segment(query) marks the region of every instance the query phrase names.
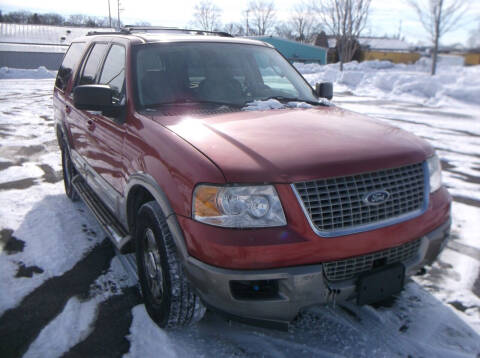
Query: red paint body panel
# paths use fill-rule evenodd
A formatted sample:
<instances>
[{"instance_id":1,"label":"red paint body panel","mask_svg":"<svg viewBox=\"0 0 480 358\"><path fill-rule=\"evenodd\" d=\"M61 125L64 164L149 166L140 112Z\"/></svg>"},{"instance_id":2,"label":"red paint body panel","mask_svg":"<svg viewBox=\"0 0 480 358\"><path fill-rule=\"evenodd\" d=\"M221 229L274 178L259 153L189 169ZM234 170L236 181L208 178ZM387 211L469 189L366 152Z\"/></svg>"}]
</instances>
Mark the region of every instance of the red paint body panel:
<instances>
[{"instance_id":1,"label":"red paint body panel","mask_svg":"<svg viewBox=\"0 0 480 358\"><path fill-rule=\"evenodd\" d=\"M127 125L127 133L124 146L124 154L127 170L127 177L138 172L146 173L153 177L166 194L175 213L186 216L191 216L191 205L193 189L198 182L205 182L224 183L225 179L219 169L201 153L175 134L147 117L137 114L128 118Z\"/></svg>"},{"instance_id":2,"label":"red paint body panel","mask_svg":"<svg viewBox=\"0 0 480 358\"><path fill-rule=\"evenodd\" d=\"M396 246L425 235L449 219L451 198L446 189L442 188L430 196L429 208L423 215L411 220L372 231L332 238L322 238L315 234L310 227L290 186L286 185L277 185L277 189L282 200L287 218L288 225L284 227L263 229L241 230L224 229L199 223L189 218L179 216L179 221L184 231L189 253L196 258L212 265L225 268L238 269L263 269L320 263L364 254Z\"/></svg>"},{"instance_id":3,"label":"red paint body panel","mask_svg":"<svg viewBox=\"0 0 480 358\"><path fill-rule=\"evenodd\" d=\"M422 161L434 153L429 144L408 132L361 115L335 107L318 107L310 109L293 109L262 111L246 111L198 118L186 117L154 117L157 121L173 131L200 150L221 168L228 182L259 182L286 183L346 175L397 167Z\"/></svg>"}]
</instances>

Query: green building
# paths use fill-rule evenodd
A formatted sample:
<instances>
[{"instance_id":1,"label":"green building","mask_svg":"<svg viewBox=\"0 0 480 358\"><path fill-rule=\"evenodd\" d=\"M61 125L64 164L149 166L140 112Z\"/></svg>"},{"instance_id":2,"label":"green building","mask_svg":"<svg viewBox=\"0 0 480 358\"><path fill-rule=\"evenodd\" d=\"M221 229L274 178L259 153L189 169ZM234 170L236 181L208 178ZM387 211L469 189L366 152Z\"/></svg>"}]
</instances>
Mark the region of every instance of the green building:
<instances>
[{"instance_id":1,"label":"green building","mask_svg":"<svg viewBox=\"0 0 480 358\"><path fill-rule=\"evenodd\" d=\"M285 57L292 63L295 62L311 63L326 64L327 56L327 49L317 46L302 43L273 36L252 36L251 38L271 44Z\"/></svg>"}]
</instances>

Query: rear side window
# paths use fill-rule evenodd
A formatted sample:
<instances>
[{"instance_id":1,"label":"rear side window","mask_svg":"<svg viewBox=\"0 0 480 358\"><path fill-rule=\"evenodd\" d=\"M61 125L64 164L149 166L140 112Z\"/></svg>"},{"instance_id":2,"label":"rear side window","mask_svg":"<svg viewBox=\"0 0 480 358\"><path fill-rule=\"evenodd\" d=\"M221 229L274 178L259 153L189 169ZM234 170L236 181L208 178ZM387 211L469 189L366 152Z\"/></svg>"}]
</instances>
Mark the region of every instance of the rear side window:
<instances>
[{"instance_id":1,"label":"rear side window","mask_svg":"<svg viewBox=\"0 0 480 358\"><path fill-rule=\"evenodd\" d=\"M95 44L91 51L85 64L78 84L79 85L95 84L97 74L99 69L99 66L103 59L107 46L108 45L103 43Z\"/></svg>"},{"instance_id":2,"label":"rear side window","mask_svg":"<svg viewBox=\"0 0 480 358\"><path fill-rule=\"evenodd\" d=\"M85 43L72 43L68 50L58 71L55 86L64 91L73 74L74 69L76 65L81 59L81 57L85 48Z\"/></svg>"},{"instance_id":3,"label":"rear side window","mask_svg":"<svg viewBox=\"0 0 480 358\"><path fill-rule=\"evenodd\" d=\"M125 65L125 47L118 45L113 45L110 50L106 58L101 75L100 76L99 84L109 85L114 91L114 101L118 103L122 102L124 94Z\"/></svg>"}]
</instances>

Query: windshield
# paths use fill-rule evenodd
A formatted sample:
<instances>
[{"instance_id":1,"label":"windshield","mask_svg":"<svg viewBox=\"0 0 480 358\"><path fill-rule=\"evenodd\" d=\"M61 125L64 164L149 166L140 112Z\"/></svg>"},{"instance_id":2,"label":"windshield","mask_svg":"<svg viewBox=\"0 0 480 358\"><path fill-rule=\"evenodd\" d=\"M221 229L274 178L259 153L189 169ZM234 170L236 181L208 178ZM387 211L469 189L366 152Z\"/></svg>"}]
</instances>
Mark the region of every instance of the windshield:
<instances>
[{"instance_id":1,"label":"windshield","mask_svg":"<svg viewBox=\"0 0 480 358\"><path fill-rule=\"evenodd\" d=\"M253 45L214 43L158 43L141 46L135 54L135 65L138 101L141 107L147 107L173 103L211 103L241 106L248 102L273 98L311 102L318 101L311 88L287 61L273 49L266 47Z\"/></svg>"}]
</instances>

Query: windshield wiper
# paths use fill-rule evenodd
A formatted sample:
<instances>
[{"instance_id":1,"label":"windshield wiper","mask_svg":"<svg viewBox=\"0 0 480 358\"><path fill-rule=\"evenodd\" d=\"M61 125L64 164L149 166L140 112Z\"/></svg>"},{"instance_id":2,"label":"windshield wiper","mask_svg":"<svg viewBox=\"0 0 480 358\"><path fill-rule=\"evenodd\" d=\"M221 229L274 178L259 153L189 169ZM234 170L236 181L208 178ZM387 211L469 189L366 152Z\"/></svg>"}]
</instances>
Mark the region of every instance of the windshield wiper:
<instances>
[{"instance_id":1,"label":"windshield wiper","mask_svg":"<svg viewBox=\"0 0 480 358\"><path fill-rule=\"evenodd\" d=\"M271 99L275 99L281 102L304 102L313 105L324 105L324 104L320 102L307 100L293 97L277 96L269 96L271 97L262 98L259 100L264 101Z\"/></svg>"},{"instance_id":2,"label":"windshield wiper","mask_svg":"<svg viewBox=\"0 0 480 358\"><path fill-rule=\"evenodd\" d=\"M225 102L221 101L202 100L198 100L186 99L182 98L184 99L178 99L171 101L145 105L145 108L155 108L160 107L165 105L184 104L210 104L222 106L239 107L243 106L243 104Z\"/></svg>"}]
</instances>

